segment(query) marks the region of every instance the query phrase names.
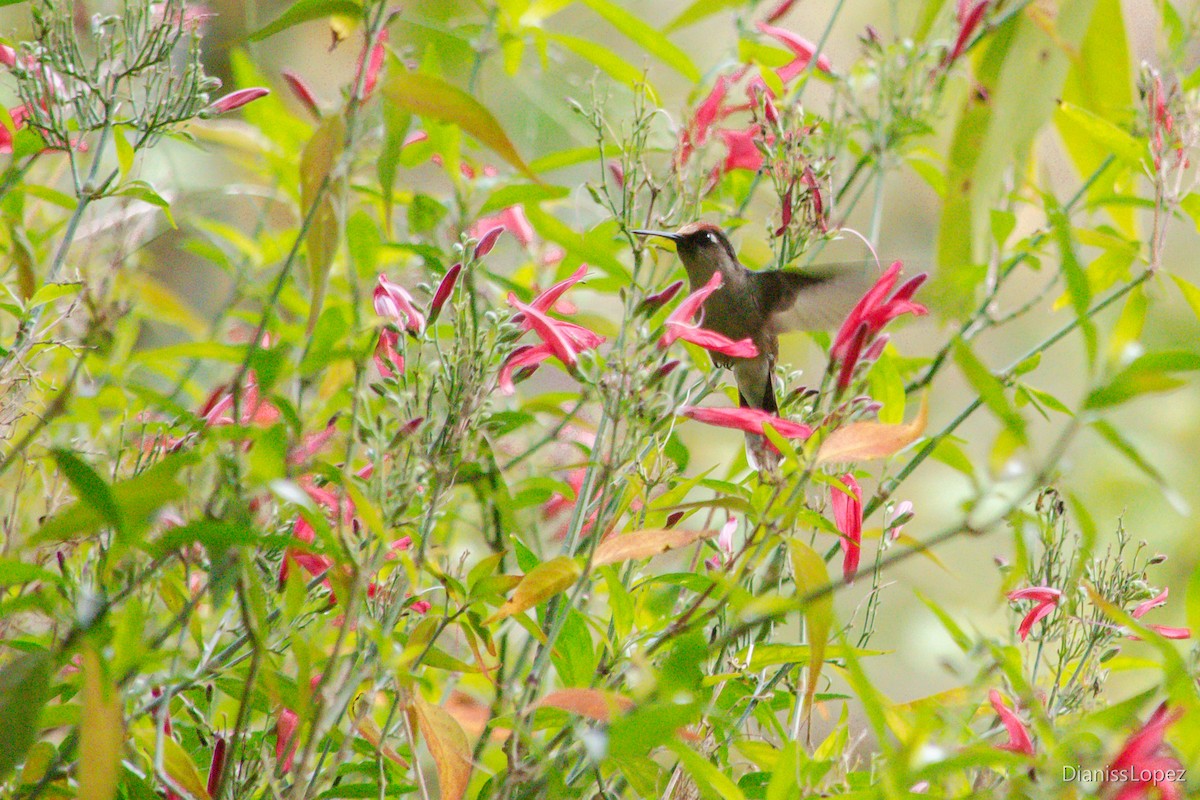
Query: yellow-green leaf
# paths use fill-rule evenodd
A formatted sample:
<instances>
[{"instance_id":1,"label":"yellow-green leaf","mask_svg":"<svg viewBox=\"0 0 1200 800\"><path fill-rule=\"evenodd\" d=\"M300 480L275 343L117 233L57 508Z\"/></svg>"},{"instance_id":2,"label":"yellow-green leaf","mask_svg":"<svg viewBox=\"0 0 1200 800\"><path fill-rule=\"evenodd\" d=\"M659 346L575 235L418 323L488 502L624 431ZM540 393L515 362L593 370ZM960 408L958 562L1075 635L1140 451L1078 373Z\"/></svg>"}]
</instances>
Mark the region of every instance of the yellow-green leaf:
<instances>
[{"instance_id":1,"label":"yellow-green leaf","mask_svg":"<svg viewBox=\"0 0 1200 800\"><path fill-rule=\"evenodd\" d=\"M597 567L629 560L648 558L715 536L718 532L713 530L655 529L646 529L638 531L610 537L597 546L593 559L593 566Z\"/></svg>"},{"instance_id":2,"label":"yellow-green leaf","mask_svg":"<svg viewBox=\"0 0 1200 800\"><path fill-rule=\"evenodd\" d=\"M88 646L82 654L83 689L82 696L83 705L80 726L79 800L111 800L116 792L125 737L120 694L104 668L96 651Z\"/></svg>"},{"instance_id":3,"label":"yellow-green leaf","mask_svg":"<svg viewBox=\"0 0 1200 800\"><path fill-rule=\"evenodd\" d=\"M581 568L577 561L564 555L538 565L528 572L517 586L512 597L499 608L484 624L490 624L494 622L522 612L556 595L571 586L581 573Z\"/></svg>"},{"instance_id":4,"label":"yellow-green leaf","mask_svg":"<svg viewBox=\"0 0 1200 800\"><path fill-rule=\"evenodd\" d=\"M803 609L810 656L807 667L802 713L806 718L810 713L825 658L825 652L833 620L833 595L828 592L810 601ZM797 594L802 597L824 589L829 583L828 571L823 558L807 544L797 539L788 541L789 552Z\"/></svg>"},{"instance_id":5,"label":"yellow-green leaf","mask_svg":"<svg viewBox=\"0 0 1200 800\"><path fill-rule=\"evenodd\" d=\"M174 790L194 800L210 800L205 781L187 751L172 738L162 736L162 769Z\"/></svg>"},{"instance_id":6,"label":"yellow-green leaf","mask_svg":"<svg viewBox=\"0 0 1200 800\"><path fill-rule=\"evenodd\" d=\"M926 394L922 399L919 412L913 421L895 425L868 421L848 424L834 431L821 444L817 458L818 463L850 462L887 457L896 454L918 439L925 430L928 414L928 399Z\"/></svg>"},{"instance_id":7,"label":"yellow-green leaf","mask_svg":"<svg viewBox=\"0 0 1200 800\"><path fill-rule=\"evenodd\" d=\"M656 29L629 12L609 0L583 0L584 4L600 15L616 29L648 53L674 69L694 84L701 80L701 73L685 52L666 38L662 31Z\"/></svg>"},{"instance_id":8,"label":"yellow-green leaf","mask_svg":"<svg viewBox=\"0 0 1200 800\"><path fill-rule=\"evenodd\" d=\"M306 235L311 303L307 329L311 333L319 317L328 281L329 272L338 244L339 228L331 183L333 170L343 150L345 138L345 121L339 114L325 120L313 135L305 147L300 157L301 204L305 219L310 220Z\"/></svg>"},{"instance_id":9,"label":"yellow-green leaf","mask_svg":"<svg viewBox=\"0 0 1200 800\"><path fill-rule=\"evenodd\" d=\"M303 22L335 16L361 17L362 11L361 6L352 0L298 0L282 14L270 23L250 35L251 41L260 41L273 35Z\"/></svg>"},{"instance_id":10,"label":"yellow-green leaf","mask_svg":"<svg viewBox=\"0 0 1200 800\"><path fill-rule=\"evenodd\" d=\"M438 77L432 75L407 71L397 71L387 81L383 90L388 100L416 114L455 125L494 151L502 158L530 178L537 181L537 176L521 157L505 132L490 111L467 93Z\"/></svg>"},{"instance_id":11,"label":"yellow-green leaf","mask_svg":"<svg viewBox=\"0 0 1200 800\"><path fill-rule=\"evenodd\" d=\"M441 800L460 800L465 794L470 779L472 750L468 738L459 723L443 708L430 704L415 692L412 706L416 713L418 727L425 740L437 769Z\"/></svg>"},{"instance_id":12,"label":"yellow-green leaf","mask_svg":"<svg viewBox=\"0 0 1200 800\"><path fill-rule=\"evenodd\" d=\"M15 655L0 668L0 728L4 733L0 738L0 780L4 780L38 738L38 717L49 695L49 683L53 663L47 651L33 650Z\"/></svg>"}]
</instances>

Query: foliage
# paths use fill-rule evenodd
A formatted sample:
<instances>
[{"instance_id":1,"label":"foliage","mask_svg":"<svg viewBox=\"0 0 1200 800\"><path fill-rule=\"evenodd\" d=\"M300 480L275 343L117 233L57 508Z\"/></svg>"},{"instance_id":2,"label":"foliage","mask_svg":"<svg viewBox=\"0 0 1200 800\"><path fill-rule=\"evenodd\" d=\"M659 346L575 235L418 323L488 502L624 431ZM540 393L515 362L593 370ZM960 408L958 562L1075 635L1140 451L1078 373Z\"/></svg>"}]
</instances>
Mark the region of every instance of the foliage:
<instances>
[{"instance_id":1,"label":"foliage","mask_svg":"<svg viewBox=\"0 0 1200 800\"><path fill-rule=\"evenodd\" d=\"M913 25L886 36L869 26L852 53L827 53L843 5L804 39L791 4L697 0L661 27L608 0L516 0L395 12L375 1L299 0L254 32L231 60L239 90L218 98L203 65L204 13L175 0L88 18L65 3L31 0L32 36L0 52L16 102L0 129L6 286L0 334L0 476L5 492L0 580L0 782L11 797L622 797L1181 796L1174 772L1200 763L1200 702L1190 630L1142 622L1170 596L1155 586L1160 558L1079 502L1065 458L1089 429L1164 489L1169 480L1112 413L1188 383L1200 360L1192 342L1162 350L1148 286L1166 273L1167 234L1195 237L1173 220L1200 221L1191 161L1197 138L1196 74L1178 66L1195 16L1162 2L1162 64L1134 69L1117 1L925 3ZM942 200L936 277L901 280L898 262L812 336L827 367L812 386L782 367L780 413L730 408L738 393L702 350L743 345L714 342L696 312L716 283L687 296L673 282L679 260L633 232L706 218L732 233L749 268L806 268L836 239L880 247L885 180L910 167ZM1013 559L999 568L1010 625L999 631L924 600L962 654L957 688L901 703L885 696L870 671L894 657L870 646L888 612L885 578L894 565L1000 529L1012 532ZM297 70L266 76L257 55L276 36L325 25L359 57L338 98L319 96ZM912 474L937 462L963 475L971 493L944 528L900 496ZM719 439L723 467L696 467L712 424L744 430L760 472L730 439ZM1083 390L1062 399L1042 361L1066 350L1075 359ZM553 63L595 74L573 99L547 98ZM702 61L675 40L700 23L731 34ZM555 149L533 131L569 108L578 145ZM1055 325L999 369L994 342L1021 342L1037 317ZM1076 169L1070 186L1039 167L1055 144ZM1184 274L1161 283L1200 315L1200 289ZM518 97L544 98L518 136L507 106ZM1118 668L1153 676L1126 698L1107 679ZM985 449L957 437L979 415L995 422ZM859 609L839 609L833 596L854 582L870 586ZM1189 622L1200 625L1200 578L1186 593ZM662 90L681 78L694 88L690 106ZM213 204L203 171L229 175ZM578 14L613 37L579 36Z\"/></svg>"}]
</instances>

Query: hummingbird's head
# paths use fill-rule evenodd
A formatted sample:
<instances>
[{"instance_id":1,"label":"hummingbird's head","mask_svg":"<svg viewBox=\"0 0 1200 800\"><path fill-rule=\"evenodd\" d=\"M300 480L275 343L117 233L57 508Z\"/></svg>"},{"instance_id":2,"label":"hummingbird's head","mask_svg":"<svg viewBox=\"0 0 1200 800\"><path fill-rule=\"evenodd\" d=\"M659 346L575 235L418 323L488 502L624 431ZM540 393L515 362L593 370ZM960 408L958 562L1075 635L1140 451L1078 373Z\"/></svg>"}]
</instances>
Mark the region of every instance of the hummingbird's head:
<instances>
[{"instance_id":1,"label":"hummingbird's head","mask_svg":"<svg viewBox=\"0 0 1200 800\"><path fill-rule=\"evenodd\" d=\"M692 222L673 233L650 230L633 230L634 234L659 236L675 242L676 250L688 273L691 283L695 286L705 283L715 271L729 277L735 273L739 265L735 251L724 232L716 225L704 222Z\"/></svg>"}]
</instances>

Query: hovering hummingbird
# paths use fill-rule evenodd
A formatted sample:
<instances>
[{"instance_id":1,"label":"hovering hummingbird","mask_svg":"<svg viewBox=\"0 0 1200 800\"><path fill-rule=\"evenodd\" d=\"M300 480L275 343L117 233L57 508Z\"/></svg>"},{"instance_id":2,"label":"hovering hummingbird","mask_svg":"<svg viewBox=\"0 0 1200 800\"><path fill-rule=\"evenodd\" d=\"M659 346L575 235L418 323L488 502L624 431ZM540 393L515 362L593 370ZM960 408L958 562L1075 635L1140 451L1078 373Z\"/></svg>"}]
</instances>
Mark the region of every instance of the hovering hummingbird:
<instances>
[{"instance_id":1,"label":"hovering hummingbird","mask_svg":"<svg viewBox=\"0 0 1200 800\"><path fill-rule=\"evenodd\" d=\"M735 340L750 338L759 352L754 358L738 358L713 354L714 364L734 371L741 406L779 414L774 384L774 366L778 353L778 334L799 330L827 329L837 327L872 281L866 270L823 267L807 271L787 270L752 271L741 265L727 236L717 225L695 221L673 233L653 230L633 230L638 235L663 237L672 241L688 275L691 291L702 288L717 271L722 275L722 286L705 301L700 326Z\"/></svg>"}]
</instances>

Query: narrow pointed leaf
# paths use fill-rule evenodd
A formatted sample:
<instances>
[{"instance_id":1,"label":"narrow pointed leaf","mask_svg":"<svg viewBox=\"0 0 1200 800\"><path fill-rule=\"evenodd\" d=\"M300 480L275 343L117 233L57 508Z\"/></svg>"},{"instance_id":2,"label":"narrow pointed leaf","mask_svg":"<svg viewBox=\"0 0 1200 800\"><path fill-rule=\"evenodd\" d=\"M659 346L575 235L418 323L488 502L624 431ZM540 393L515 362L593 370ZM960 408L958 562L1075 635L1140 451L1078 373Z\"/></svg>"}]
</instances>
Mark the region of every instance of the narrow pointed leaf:
<instances>
[{"instance_id":1,"label":"narrow pointed leaf","mask_svg":"<svg viewBox=\"0 0 1200 800\"><path fill-rule=\"evenodd\" d=\"M560 556L536 566L525 575L517 586L512 597L499 608L484 624L489 624L520 613L541 603L570 587L582 572L578 562L567 556Z\"/></svg>"},{"instance_id":2,"label":"narrow pointed leaf","mask_svg":"<svg viewBox=\"0 0 1200 800\"><path fill-rule=\"evenodd\" d=\"M806 717L810 714L825 658L825 652L833 620L833 594L827 593L809 603L803 609L809 653L802 710L802 714ZM830 582L825 560L805 542L793 539L788 542L789 552L797 594L802 597L826 587Z\"/></svg>"},{"instance_id":3,"label":"narrow pointed leaf","mask_svg":"<svg viewBox=\"0 0 1200 800\"><path fill-rule=\"evenodd\" d=\"M441 800L459 800L464 796L470 779L472 750L467 737L459 723L443 708L430 704L418 694L414 694L413 705L417 720L417 725L433 758L437 771Z\"/></svg>"},{"instance_id":4,"label":"narrow pointed leaf","mask_svg":"<svg viewBox=\"0 0 1200 800\"><path fill-rule=\"evenodd\" d=\"M609 722L616 712L625 712L633 707L633 701L616 693L597 689L581 688L566 688L551 692L534 703L534 708L555 708L582 716L600 722Z\"/></svg>"},{"instance_id":5,"label":"narrow pointed leaf","mask_svg":"<svg viewBox=\"0 0 1200 800\"><path fill-rule=\"evenodd\" d=\"M84 682L82 697L83 705L80 727L79 800L111 800L116 793L125 738L120 693L107 674L96 651L89 646L81 653Z\"/></svg>"},{"instance_id":6,"label":"narrow pointed leaf","mask_svg":"<svg viewBox=\"0 0 1200 800\"><path fill-rule=\"evenodd\" d=\"M919 412L912 422L894 425L868 421L849 424L834 431L822 443L818 453L818 463L851 462L887 457L896 454L915 441L923 434L927 423L928 411L927 394L922 400Z\"/></svg>"},{"instance_id":7,"label":"narrow pointed leaf","mask_svg":"<svg viewBox=\"0 0 1200 800\"><path fill-rule=\"evenodd\" d=\"M467 93L436 76L406 71L397 71L387 81L383 90L388 100L418 115L455 125L494 151L511 165L535 181L539 180L519 154L511 141L491 112Z\"/></svg>"},{"instance_id":8,"label":"narrow pointed leaf","mask_svg":"<svg viewBox=\"0 0 1200 800\"><path fill-rule=\"evenodd\" d=\"M330 117L318 128L302 152L299 165L300 171L302 209L306 219L312 216L306 237L309 272L310 309L307 331L312 332L320 315L329 275L338 244L339 228L331 183L333 170L341 156L345 139L345 121L340 115Z\"/></svg>"}]
</instances>

